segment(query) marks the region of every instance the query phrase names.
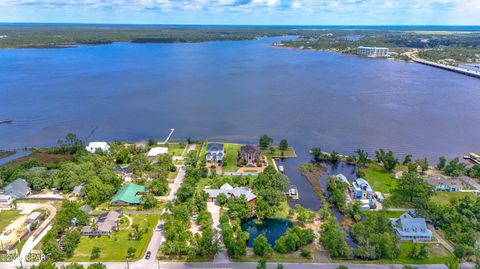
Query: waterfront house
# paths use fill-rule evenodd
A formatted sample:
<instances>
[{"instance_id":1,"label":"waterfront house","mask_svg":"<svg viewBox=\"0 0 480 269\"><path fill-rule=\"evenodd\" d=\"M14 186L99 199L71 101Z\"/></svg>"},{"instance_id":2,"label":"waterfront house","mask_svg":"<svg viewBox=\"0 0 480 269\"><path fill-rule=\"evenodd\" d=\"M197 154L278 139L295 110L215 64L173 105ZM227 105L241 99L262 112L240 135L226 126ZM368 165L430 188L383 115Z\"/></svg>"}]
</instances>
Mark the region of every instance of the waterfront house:
<instances>
[{"instance_id":1,"label":"waterfront house","mask_svg":"<svg viewBox=\"0 0 480 269\"><path fill-rule=\"evenodd\" d=\"M90 226L84 226L81 230L81 234L85 236L104 236L108 235L113 231L119 230L119 219L120 215L121 215L119 211L110 211L100 215L96 217L95 221L95 225Z\"/></svg>"},{"instance_id":2,"label":"waterfront house","mask_svg":"<svg viewBox=\"0 0 480 269\"><path fill-rule=\"evenodd\" d=\"M24 198L28 197L31 193L31 189L25 179L19 178L14 181L5 187L4 192L7 195L9 195L14 198Z\"/></svg>"},{"instance_id":3,"label":"waterfront house","mask_svg":"<svg viewBox=\"0 0 480 269\"><path fill-rule=\"evenodd\" d=\"M432 238L432 233L427 227L426 222L424 218L417 217L413 210L409 210L399 217L401 218L393 219L392 221L392 225L397 235L401 240L418 241L430 241Z\"/></svg>"},{"instance_id":4,"label":"waterfront house","mask_svg":"<svg viewBox=\"0 0 480 269\"><path fill-rule=\"evenodd\" d=\"M86 145L86 150L91 153L95 153L98 150L104 152L109 152L110 147L109 146L107 142L99 141L96 142L90 142L87 147Z\"/></svg>"},{"instance_id":5,"label":"waterfront house","mask_svg":"<svg viewBox=\"0 0 480 269\"><path fill-rule=\"evenodd\" d=\"M207 162L216 162L220 164L222 163L225 155L224 149L224 145L223 144L215 143L209 143L211 144L207 144L206 153L205 155Z\"/></svg>"},{"instance_id":6,"label":"waterfront house","mask_svg":"<svg viewBox=\"0 0 480 269\"><path fill-rule=\"evenodd\" d=\"M372 196L373 190L369 184L366 180L362 178L357 178L359 179L354 180L352 184L352 194L354 199L368 199Z\"/></svg>"},{"instance_id":7,"label":"waterfront house","mask_svg":"<svg viewBox=\"0 0 480 269\"><path fill-rule=\"evenodd\" d=\"M228 198L236 198L240 197L244 195L247 201L247 203L254 205L256 204L256 195L252 193L251 189L250 189L246 187L237 187L233 188L230 184L226 183L219 188L221 189L205 189L205 191L208 195L208 201L212 202L216 201L217 196L221 194L221 193L225 194Z\"/></svg>"},{"instance_id":8,"label":"waterfront house","mask_svg":"<svg viewBox=\"0 0 480 269\"><path fill-rule=\"evenodd\" d=\"M142 202L142 195L146 192L145 187L131 183L132 184L127 184L122 187L113 198L111 201L111 205L116 206L123 206L140 205Z\"/></svg>"},{"instance_id":9,"label":"waterfront house","mask_svg":"<svg viewBox=\"0 0 480 269\"><path fill-rule=\"evenodd\" d=\"M245 145L240 148L240 156L242 161L248 166L252 167L257 166L257 164L260 160L261 155L259 150L257 146L253 145Z\"/></svg>"},{"instance_id":10,"label":"waterfront house","mask_svg":"<svg viewBox=\"0 0 480 269\"><path fill-rule=\"evenodd\" d=\"M457 192L461 191L463 188L462 182L460 180L456 179L450 179L446 177L442 176L433 176L435 177L430 177L426 180L428 184L432 186L436 191L440 191Z\"/></svg>"},{"instance_id":11,"label":"waterfront house","mask_svg":"<svg viewBox=\"0 0 480 269\"><path fill-rule=\"evenodd\" d=\"M159 155L168 154L168 148L164 147L153 147L155 148L151 148L147 154L148 157L150 158L154 158L158 156Z\"/></svg>"}]
</instances>

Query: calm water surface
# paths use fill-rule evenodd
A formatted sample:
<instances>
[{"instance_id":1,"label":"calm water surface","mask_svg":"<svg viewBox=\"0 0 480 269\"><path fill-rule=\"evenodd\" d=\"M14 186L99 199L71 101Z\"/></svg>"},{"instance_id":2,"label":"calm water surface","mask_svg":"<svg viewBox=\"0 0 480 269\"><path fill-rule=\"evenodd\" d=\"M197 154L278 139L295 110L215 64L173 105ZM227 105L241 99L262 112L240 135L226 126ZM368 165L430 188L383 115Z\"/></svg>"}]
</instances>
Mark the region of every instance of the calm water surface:
<instances>
[{"instance_id":1,"label":"calm water surface","mask_svg":"<svg viewBox=\"0 0 480 269\"><path fill-rule=\"evenodd\" d=\"M480 80L423 65L394 61L369 59L323 52L293 50L272 47L271 43L279 39L263 39L258 41L214 42L191 44L140 44L118 43L112 45L56 49L32 49L0 50L0 119L11 118L14 122L8 125L0 125L0 149L7 149L28 146L51 145L68 132L75 132L81 139L96 140L143 140L151 137L163 139L171 128L176 128L174 140L189 137L241 142L255 142L260 134L269 133L277 142L284 137L296 148L299 158L287 161L287 174L296 170L299 163L309 161L308 148L318 145L324 150L349 154L359 147L372 152L379 147L391 150L400 155L411 154L418 158L425 156L433 160L442 154L449 158L480 150ZM307 188L305 179L297 179L299 188Z\"/></svg>"},{"instance_id":2,"label":"calm water surface","mask_svg":"<svg viewBox=\"0 0 480 269\"><path fill-rule=\"evenodd\" d=\"M261 223L257 223L255 218L251 218L249 219L243 220L241 226L243 231L247 231L250 235L247 245L249 247L253 247L253 242L261 233L266 237L268 242L272 247L275 245L275 241L283 235L287 230L289 228L293 227L293 224L289 220L285 219L264 219Z\"/></svg>"}]
</instances>

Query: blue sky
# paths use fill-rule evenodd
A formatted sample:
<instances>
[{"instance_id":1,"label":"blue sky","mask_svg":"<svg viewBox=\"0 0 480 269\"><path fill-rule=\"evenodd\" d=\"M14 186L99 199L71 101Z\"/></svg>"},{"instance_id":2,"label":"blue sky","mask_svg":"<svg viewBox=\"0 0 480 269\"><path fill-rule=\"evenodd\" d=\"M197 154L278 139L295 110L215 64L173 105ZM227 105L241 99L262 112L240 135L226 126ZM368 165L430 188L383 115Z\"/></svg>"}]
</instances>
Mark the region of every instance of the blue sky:
<instances>
[{"instance_id":1,"label":"blue sky","mask_svg":"<svg viewBox=\"0 0 480 269\"><path fill-rule=\"evenodd\" d=\"M480 0L0 0L0 22L61 22L84 23L124 23L147 24L264 24L271 25L275 24L292 25L480 25Z\"/></svg>"}]
</instances>

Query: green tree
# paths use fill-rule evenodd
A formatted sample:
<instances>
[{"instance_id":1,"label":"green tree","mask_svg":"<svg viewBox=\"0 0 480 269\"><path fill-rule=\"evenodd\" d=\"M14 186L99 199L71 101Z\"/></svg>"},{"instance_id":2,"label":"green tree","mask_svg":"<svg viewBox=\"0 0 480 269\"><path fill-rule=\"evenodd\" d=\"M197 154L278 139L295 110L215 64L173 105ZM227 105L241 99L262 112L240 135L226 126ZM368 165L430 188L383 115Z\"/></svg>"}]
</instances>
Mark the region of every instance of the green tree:
<instances>
[{"instance_id":1,"label":"green tree","mask_svg":"<svg viewBox=\"0 0 480 269\"><path fill-rule=\"evenodd\" d=\"M460 264L460 262L458 258L454 257L454 258L448 260L445 265L446 265L448 269L458 269Z\"/></svg>"},{"instance_id":2,"label":"green tree","mask_svg":"<svg viewBox=\"0 0 480 269\"><path fill-rule=\"evenodd\" d=\"M461 175L464 174L465 168L465 164L461 163L460 164L459 158L456 158L452 160L445 166L444 171L444 173L448 176L452 176L456 177Z\"/></svg>"},{"instance_id":3,"label":"green tree","mask_svg":"<svg viewBox=\"0 0 480 269\"><path fill-rule=\"evenodd\" d=\"M226 194L222 193L220 193L217 197L216 199L218 203L218 204L222 206L226 204L228 200L228 196L227 198Z\"/></svg>"},{"instance_id":4,"label":"green tree","mask_svg":"<svg viewBox=\"0 0 480 269\"><path fill-rule=\"evenodd\" d=\"M92 249L90 259L94 260L95 259L99 258L100 256L101 250L98 246L94 246Z\"/></svg>"},{"instance_id":5,"label":"green tree","mask_svg":"<svg viewBox=\"0 0 480 269\"><path fill-rule=\"evenodd\" d=\"M336 268L337 269L348 269L348 267L344 265L341 265Z\"/></svg>"},{"instance_id":6,"label":"green tree","mask_svg":"<svg viewBox=\"0 0 480 269\"><path fill-rule=\"evenodd\" d=\"M61 269L84 269L84 266L80 264L76 263L72 263L67 265L63 265L62 264Z\"/></svg>"},{"instance_id":7,"label":"green tree","mask_svg":"<svg viewBox=\"0 0 480 269\"><path fill-rule=\"evenodd\" d=\"M155 208L158 204L158 202L152 193L147 193L144 197L144 204L141 206L145 209L150 209Z\"/></svg>"},{"instance_id":8,"label":"green tree","mask_svg":"<svg viewBox=\"0 0 480 269\"><path fill-rule=\"evenodd\" d=\"M440 156L442 157L439 157L439 160L437 165L437 169L439 170L443 170L445 168L447 160L446 159L444 156Z\"/></svg>"},{"instance_id":9,"label":"green tree","mask_svg":"<svg viewBox=\"0 0 480 269\"><path fill-rule=\"evenodd\" d=\"M267 269L267 266L266 259L263 259L263 258L259 260L257 265L256 268L257 269Z\"/></svg>"},{"instance_id":10,"label":"green tree","mask_svg":"<svg viewBox=\"0 0 480 269\"><path fill-rule=\"evenodd\" d=\"M427 158L422 158L424 159L418 160L416 161L418 165L421 169L422 173L423 173L428 170L429 166L429 163Z\"/></svg>"},{"instance_id":11,"label":"green tree","mask_svg":"<svg viewBox=\"0 0 480 269\"><path fill-rule=\"evenodd\" d=\"M433 195L433 191L431 186L422 178L415 172L410 171L404 173L398 180L398 184L395 190L395 194L406 199L410 202L419 202L425 204L427 203L429 198Z\"/></svg>"},{"instance_id":12,"label":"green tree","mask_svg":"<svg viewBox=\"0 0 480 269\"><path fill-rule=\"evenodd\" d=\"M330 161L335 162L337 162L340 158L339 154L335 151L332 151L330 154Z\"/></svg>"},{"instance_id":13,"label":"green tree","mask_svg":"<svg viewBox=\"0 0 480 269\"><path fill-rule=\"evenodd\" d=\"M266 134L265 134L261 136L259 140L259 145L262 149L266 149L267 148L273 143L273 139Z\"/></svg>"},{"instance_id":14,"label":"green tree","mask_svg":"<svg viewBox=\"0 0 480 269\"><path fill-rule=\"evenodd\" d=\"M355 152L357 156L357 162L359 166L365 166L368 162L368 154L365 150L361 149L357 149Z\"/></svg>"},{"instance_id":15,"label":"green tree","mask_svg":"<svg viewBox=\"0 0 480 269\"><path fill-rule=\"evenodd\" d=\"M279 147L280 150L284 150L283 151L288 149L289 145L287 140L286 139L282 139L280 142Z\"/></svg>"},{"instance_id":16,"label":"green tree","mask_svg":"<svg viewBox=\"0 0 480 269\"><path fill-rule=\"evenodd\" d=\"M129 247L127 251L127 258L130 258L134 257L136 252L136 248L132 247Z\"/></svg>"},{"instance_id":17,"label":"green tree","mask_svg":"<svg viewBox=\"0 0 480 269\"><path fill-rule=\"evenodd\" d=\"M406 155L402 163L405 167L406 166L412 162L412 155Z\"/></svg>"},{"instance_id":18,"label":"green tree","mask_svg":"<svg viewBox=\"0 0 480 269\"><path fill-rule=\"evenodd\" d=\"M94 264L90 264L87 269L106 269L106 265L105 265L101 263L92 263Z\"/></svg>"},{"instance_id":19,"label":"green tree","mask_svg":"<svg viewBox=\"0 0 480 269\"><path fill-rule=\"evenodd\" d=\"M254 239L253 244L253 250L255 254L261 256L268 255L272 253L272 249L268 242L266 237L262 234L261 234L256 238Z\"/></svg>"},{"instance_id":20,"label":"green tree","mask_svg":"<svg viewBox=\"0 0 480 269\"><path fill-rule=\"evenodd\" d=\"M276 269L284 269L284 268L283 264L277 264Z\"/></svg>"}]
</instances>

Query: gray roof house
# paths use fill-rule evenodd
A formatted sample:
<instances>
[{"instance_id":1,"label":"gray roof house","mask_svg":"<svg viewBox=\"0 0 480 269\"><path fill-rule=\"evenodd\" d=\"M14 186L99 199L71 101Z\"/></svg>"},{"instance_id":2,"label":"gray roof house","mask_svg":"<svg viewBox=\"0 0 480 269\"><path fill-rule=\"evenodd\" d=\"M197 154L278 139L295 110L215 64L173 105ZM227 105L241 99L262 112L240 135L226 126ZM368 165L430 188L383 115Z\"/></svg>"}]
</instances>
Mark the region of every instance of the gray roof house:
<instances>
[{"instance_id":1,"label":"gray roof house","mask_svg":"<svg viewBox=\"0 0 480 269\"><path fill-rule=\"evenodd\" d=\"M79 209L84 212L88 214L90 214L93 210L94 209L90 206L86 204L82 206Z\"/></svg>"},{"instance_id":2,"label":"gray roof house","mask_svg":"<svg viewBox=\"0 0 480 269\"><path fill-rule=\"evenodd\" d=\"M243 187L237 187L233 188L230 184L226 183L219 188L221 189L205 189L205 191L209 196L209 201L215 201L218 195L222 193L226 195L229 198L235 198L239 197L243 194L246 198L247 202L252 204L256 204L256 195L252 193L252 192L249 188Z\"/></svg>"},{"instance_id":3,"label":"gray roof house","mask_svg":"<svg viewBox=\"0 0 480 269\"><path fill-rule=\"evenodd\" d=\"M81 196L82 190L84 186L83 182L82 184L80 184L74 187L72 193L70 193L74 196Z\"/></svg>"},{"instance_id":4,"label":"gray roof house","mask_svg":"<svg viewBox=\"0 0 480 269\"><path fill-rule=\"evenodd\" d=\"M211 144L207 144L206 153L205 155L206 159L208 162L215 161L219 163L223 162L223 159L225 155L224 149L224 145L223 144L215 143L209 143Z\"/></svg>"},{"instance_id":5,"label":"gray roof house","mask_svg":"<svg viewBox=\"0 0 480 269\"><path fill-rule=\"evenodd\" d=\"M4 190L5 194L12 196L14 198L25 198L31 194L31 189L25 179L20 178L7 185Z\"/></svg>"},{"instance_id":6,"label":"gray roof house","mask_svg":"<svg viewBox=\"0 0 480 269\"><path fill-rule=\"evenodd\" d=\"M463 186L461 181L457 179L452 179L442 176L433 176L435 177L431 177L427 178L426 182L430 185L434 187L436 191L442 191L457 192L463 189Z\"/></svg>"},{"instance_id":7,"label":"gray roof house","mask_svg":"<svg viewBox=\"0 0 480 269\"><path fill-rule=\"evenodd\" d=\"M392 221L392 225L396 233L401 240L420 241L430 241L432 238L432 233L427 227L426 222L424 218L417 217L413 210L409 210L399 217L401 218L393 219Z\"/></svg>"},{"instance_id":8,"label":"gray roof house","mask_svg":"<svg viewBox=\"0 0 480 269\"><path fill-rule=\"evenodd\" d=\"M103 236L108 235L113 231L118 230L118 224L120 215L121 215L119 211L110 211L108 212L97 216L96 223L97 228L90 226L84 226L81 230L81 234L85 236Z\"/></svg>"}]
</instances>

